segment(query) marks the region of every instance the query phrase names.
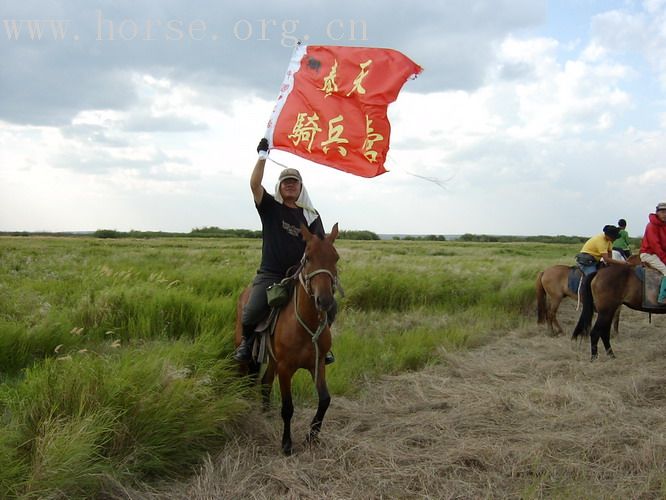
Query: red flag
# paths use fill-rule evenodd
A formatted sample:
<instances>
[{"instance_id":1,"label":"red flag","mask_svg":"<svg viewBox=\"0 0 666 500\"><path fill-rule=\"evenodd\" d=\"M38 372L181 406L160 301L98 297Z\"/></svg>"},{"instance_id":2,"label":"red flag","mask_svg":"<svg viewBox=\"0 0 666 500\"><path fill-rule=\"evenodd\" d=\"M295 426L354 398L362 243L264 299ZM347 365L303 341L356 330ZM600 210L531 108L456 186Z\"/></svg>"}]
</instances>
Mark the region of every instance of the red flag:
<instances>
[{"instance_id":1,"label":"red flag","mask_svg":"<svg viewBox=\"0 0 666 500\"><path fill-rule=\"evenodd\" d=\"M295 49L282 85L274 111L268 124L267 135L271 147L293 153L315 162L363 177L373 177L386 172L383 165L389 148L390 126L387 116L388 104L395 101L400 90L408 78L421 72L422 68L398 51L381 48L300 45Z\"/></svg>"}]
</instances>

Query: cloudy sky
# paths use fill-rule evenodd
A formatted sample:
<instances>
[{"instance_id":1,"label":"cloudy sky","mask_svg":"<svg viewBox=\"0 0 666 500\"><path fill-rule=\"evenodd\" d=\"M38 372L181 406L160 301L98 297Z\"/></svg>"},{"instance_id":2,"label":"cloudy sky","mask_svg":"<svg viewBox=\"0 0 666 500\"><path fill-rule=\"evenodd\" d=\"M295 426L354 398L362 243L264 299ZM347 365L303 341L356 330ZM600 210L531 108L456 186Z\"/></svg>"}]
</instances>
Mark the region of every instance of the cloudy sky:
<instances>
[{"instance_id":1,"label":"cloudy sky","mask_svg":"<svg viewBox=\"0 0 666 500\"><path fill-rule=\"evenodd\" d=\"M386 174L368 180L277 152L270 157L300 170L327 229L336 221L342 229L365 229L381 233L436 234L593 235L622 216L628 220L629 235L640 236L657 202L666 201L666 0L457 0L427 1L369 0L177 1L0 1L0 230L84 231L97 229L186 231L203 226L258 229L260 225L249 187L249 176L296 39L312 44L387 47L397 49L425 68L417 79L406 83L397 101L389 107L392 134ZM269 161L263 184L271 191L281 167Z\"/></svg>"}]
</instances>

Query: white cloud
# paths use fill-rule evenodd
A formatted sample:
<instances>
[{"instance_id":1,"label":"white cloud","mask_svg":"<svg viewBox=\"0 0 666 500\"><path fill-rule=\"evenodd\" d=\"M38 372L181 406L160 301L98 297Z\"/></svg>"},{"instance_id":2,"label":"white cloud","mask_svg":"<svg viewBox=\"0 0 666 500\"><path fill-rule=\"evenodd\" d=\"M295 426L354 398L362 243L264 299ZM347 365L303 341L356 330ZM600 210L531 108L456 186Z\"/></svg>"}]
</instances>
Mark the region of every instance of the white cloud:
<instances>
[{"instance_id":1,"label":"white cloud","mask_svg":"<svg viewBox=\"0 0 666 500\"><path fill-rule=\"evenodd\" d=\"M301 169L306 183L327 227L337 220L343 229L366 229L388 233L590 234L620 217L639 222L661 197L666 151L664 97L652 84L656 76L666 78L666 44L664 2L646 2L643 8L607 11L579 21L585 27L570 40L541 34L535 29L544 7L529 1L471 4L462 2L391 4L393 12L386 18L371 18L373 1L353 9L357 2L341 1L338 14L367 16L370 45L395 46L426 67L419 79L407 83L397 102L391 106L392 140L386 174L372 180L355 177L276 151L271 158ZM0 75L8 91L2 102L12 102L5 122L0 122L0 229L156 229L186 231L198 225L259 228L248 185L258 139L263 135L288 55L278 40L234 44L233 49L202 45L96 44L94 58L50 46L42 53L33 46L37 63L59 58L73 67L67 79L52 69L45 81L54 83L47 93L31 67L17 63L26 46L6 59L16 79ZM261 15L300 17L302 28L313 28L336 9L301 17L296 4L287 4L283 13L275 5ZM136 10L104 11L112 19L184 16L183 12L149 11L140 3ZM281 167L268 162L264 185L271 191ZM248 17L247 7L237 6L225 13L226 21ZM198 4L188 18L206 17L205 4ZM655 73L649 73L642 61L649 61Z\"/></svg>"},{"instance_id":2,"label":"white cloud","mask_svg":"<svg viewBox=\"0 0 666 500\"><path fill-rule=\"evenodd\" d=\"M661 167L663 168L651 169L646 171L637 176L631 176L626 179L629 184L634 184L640 186L653 185L659 183L663 186L666 182L666 167Z\"/></svg>"},{"instance_id":3,"label":"white cloud","mask_svg":"<svg viewBox=\"0 0 666 500\"><path fill-rule=\"evenodd\" d=\"M592 19L592 35L594 42L607 50L621 54L635 54L644 58L658 74L662 87L666 89L666 2L659 0L649 0L644 2L642 11L618 10L613 10L599 14Z\"/></svg>"}]
</instances>

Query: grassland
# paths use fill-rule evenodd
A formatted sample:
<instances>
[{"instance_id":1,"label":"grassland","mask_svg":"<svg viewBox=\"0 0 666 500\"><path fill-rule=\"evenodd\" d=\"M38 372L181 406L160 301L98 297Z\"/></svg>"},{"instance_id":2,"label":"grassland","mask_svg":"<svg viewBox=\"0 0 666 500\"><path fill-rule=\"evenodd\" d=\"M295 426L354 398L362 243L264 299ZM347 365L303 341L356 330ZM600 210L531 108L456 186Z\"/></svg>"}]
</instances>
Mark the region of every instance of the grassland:
<instances>
[{"instance_id":1,"label":"grassland","mask_svg":"<svg viewBox=\"0 0 666 500\"><path fill-rule=\"evenodd\" d=\"M208 453L215 454L232 436L237 424L251 411L256 392L236 377L231 357L236 297L253 276L260 256L260 241L240 239L199 239L105 240L82 238L2 237L0 245L0 498L89 497L101 494L109 482L128 484L184 476ZM363 381L385 375L417 370L438 361L437 349L462 350L483 344L494 333L532 320L535 272L549 264L570 262L580 245L576 244L430 242L416 241L339 241L340 275L346 292L334 330L334 351L339 361L327 373L332 394L354 396ZM299 402L313 399L312 385L304 373L294 383Z\"/></svg>"}]
</instances>

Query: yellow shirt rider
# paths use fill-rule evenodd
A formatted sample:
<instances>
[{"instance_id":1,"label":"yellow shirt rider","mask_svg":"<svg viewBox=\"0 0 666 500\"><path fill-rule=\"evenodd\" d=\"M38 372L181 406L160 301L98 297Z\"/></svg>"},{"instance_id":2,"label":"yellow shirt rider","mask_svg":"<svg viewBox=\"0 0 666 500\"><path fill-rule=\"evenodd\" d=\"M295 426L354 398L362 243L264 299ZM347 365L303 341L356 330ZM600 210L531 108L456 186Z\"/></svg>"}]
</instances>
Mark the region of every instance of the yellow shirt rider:
<instances>
[{"instance_id":1,"label":"yellow shirt rider","mask_svg":"<svg viewBox=\"0 0 666 500\"><path fill-rule=\"evenodd\" d=\"M612 243L619 235L619 229L615 226L611 225L607 225L603 227L603 232L588 239L583 246L580 253L576 255L576 261L579 267L585 275L587 275L597 270L602 259L607 264L614 263L626 265L626 262L618 260L612 258Z\"/></svg>"}]
</instances>

